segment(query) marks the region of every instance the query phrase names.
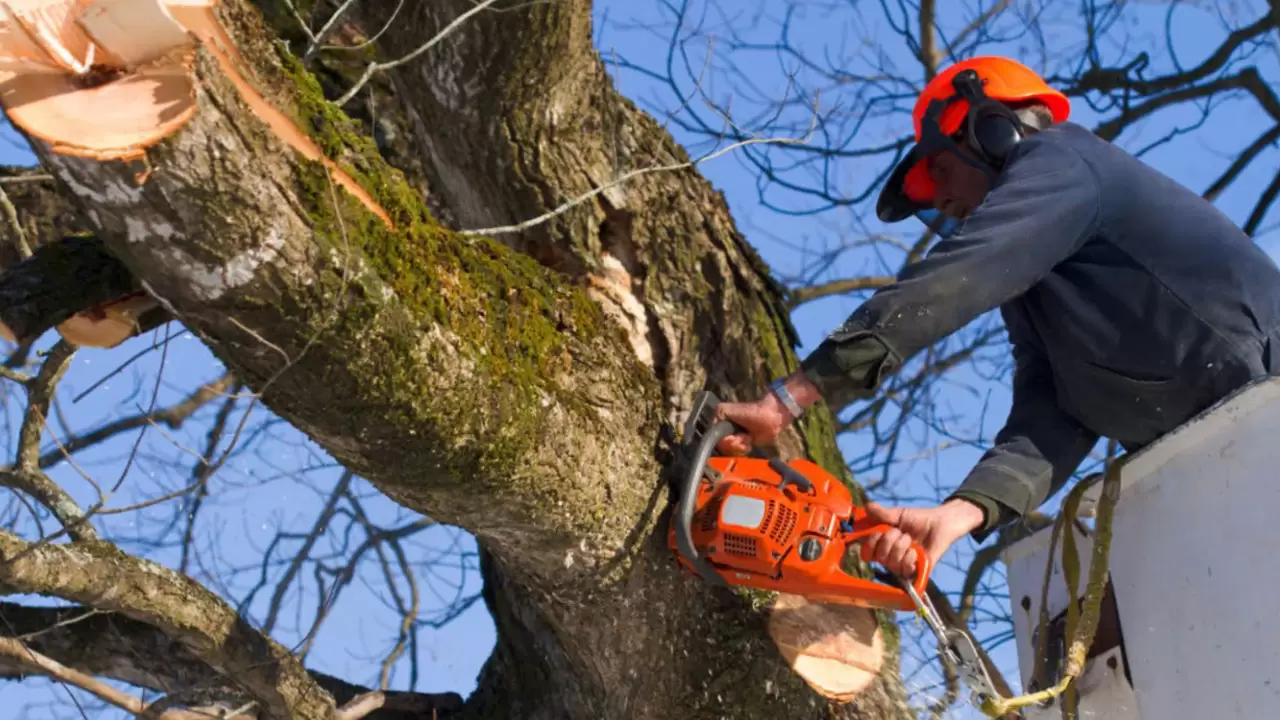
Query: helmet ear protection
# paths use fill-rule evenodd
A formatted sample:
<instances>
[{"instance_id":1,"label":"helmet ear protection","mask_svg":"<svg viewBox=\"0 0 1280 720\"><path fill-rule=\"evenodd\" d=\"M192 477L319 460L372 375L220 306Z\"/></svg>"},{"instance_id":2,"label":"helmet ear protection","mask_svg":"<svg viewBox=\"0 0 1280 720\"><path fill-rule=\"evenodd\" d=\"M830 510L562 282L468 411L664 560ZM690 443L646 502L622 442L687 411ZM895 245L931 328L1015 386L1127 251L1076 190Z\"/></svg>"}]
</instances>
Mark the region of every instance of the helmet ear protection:
<instances>
[{"instance_id":1,"label":"helmet ear protection","mask_svg":"<svg viewBox=\"0 0 1280 720\"><path fill-rule=\"evenodd\" d=\"M998 101L987 97L982 87L982 80L974 70L966 69L956 74L952 81L957 93L946 100L933 100L922 120L921 150L927 155L942 149L950 149L968 163L984 171L990 176L1003 165L1008 156L1023 138L1023 123L1009 107ZM965 119L958 133L986 165L974 163L958 150L953 139L942 134L939 120L945 109L953 103L962 100L969 104Z\"/></svg>"},{"instance_id":2,"label":"helmet ear protection","mask_svg":"<svg viewBox=\"0 0 1280 720\"><path fill-rule=\"evenodd\" d=\"M993 166L1000 167L1013 149L1023 139L1022 122L1010 108L1001 102L988 98L982 88L982 81L974 70L966 69L956 75L952 82L957 91L957 95L968 102L969 108L965 125L966 138L970 147Z\"/></svg>"}]
</instances>

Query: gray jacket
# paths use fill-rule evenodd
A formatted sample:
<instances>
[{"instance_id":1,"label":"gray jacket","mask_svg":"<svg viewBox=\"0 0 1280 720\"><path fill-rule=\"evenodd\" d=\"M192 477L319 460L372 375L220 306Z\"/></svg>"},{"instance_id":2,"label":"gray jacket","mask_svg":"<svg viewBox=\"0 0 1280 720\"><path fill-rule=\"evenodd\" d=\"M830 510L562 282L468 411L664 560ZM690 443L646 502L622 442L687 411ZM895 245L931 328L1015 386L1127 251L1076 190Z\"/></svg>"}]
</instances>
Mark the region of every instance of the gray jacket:
<instances>
[{"instance_id":1,"label":"gray jacket","mask_svg":"<svg viewBox=\"0 0 1280 720\"><path fill-rule=\"evenodd\" d=\"M803 370L837 412L852 399L870 397L883 378L916 353L997 307L1004 318L1015 362L1012 409L995 441L954 494L984 506L988 522L974 534L980 540L998 527L1034 509L1061 488L1101 436L1114 439L1129 451L1139 449L1253 379L1276 373L1280 334L1280 269L1239 228L1209 202L1082 127L1064 122L1021 142L984 201L950 238L940 241L924 259L906 268L894 283L877 292L803 362Z\"/></svg>"}]
</instances>

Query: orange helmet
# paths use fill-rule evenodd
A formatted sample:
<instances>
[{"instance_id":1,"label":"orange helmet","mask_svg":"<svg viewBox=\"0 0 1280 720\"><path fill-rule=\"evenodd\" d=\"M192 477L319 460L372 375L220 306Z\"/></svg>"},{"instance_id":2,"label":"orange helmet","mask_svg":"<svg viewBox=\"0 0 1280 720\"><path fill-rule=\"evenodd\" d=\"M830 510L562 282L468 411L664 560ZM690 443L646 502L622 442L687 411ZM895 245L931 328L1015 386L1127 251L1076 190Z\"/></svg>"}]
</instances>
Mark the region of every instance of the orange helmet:
<instances>
[{"instance_id":1,"label":"orange helmet","mask_svg":"<svg viewBox=\"0 0 1280 720\"><path fill-rule=\"evenodd\" d=\"M899 164L882 191L877 209L878 216L885 222L897 222L922 209L931 208L935 189L927 168L927 158L942 149L955 149L948 140L964 129L970 110L970 101L962 96L957 78L963 71L972 70L981 85L981 92L986 98L1008 104L1038 101L1048 108L1055 122L1065 121L1070 115L1070 102L1064 94L1052 88L1033 70L1014 60L997 56L980 56L951 65L932 79L918 97L912 113L916 144Z\"/></svg>"}]
</instances>

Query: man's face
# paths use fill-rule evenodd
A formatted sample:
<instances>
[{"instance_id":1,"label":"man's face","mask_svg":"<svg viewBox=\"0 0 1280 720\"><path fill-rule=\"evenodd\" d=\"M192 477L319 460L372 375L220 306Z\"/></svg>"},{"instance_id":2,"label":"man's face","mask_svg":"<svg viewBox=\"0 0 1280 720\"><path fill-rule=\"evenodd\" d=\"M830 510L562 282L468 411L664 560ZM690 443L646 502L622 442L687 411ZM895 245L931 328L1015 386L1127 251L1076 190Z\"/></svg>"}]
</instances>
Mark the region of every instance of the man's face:
<instances>
[{"instance_id":1,"label":"man's face","mask_svg":"<svg viewBox=\"0 0 1280 720\"><path fill-rule=\"evenodd\" d=\"M930 174L936 186L933 203L935 208L943 214L960 219L965 218L979 206L989 189L988 177L980 170L968 164L954 153L950 151L941 151L930 157L928 166ZM960 152L965 152L971 159L978 159L968 150L966 142L959 141Z\"/></svg>"}]
</instances>

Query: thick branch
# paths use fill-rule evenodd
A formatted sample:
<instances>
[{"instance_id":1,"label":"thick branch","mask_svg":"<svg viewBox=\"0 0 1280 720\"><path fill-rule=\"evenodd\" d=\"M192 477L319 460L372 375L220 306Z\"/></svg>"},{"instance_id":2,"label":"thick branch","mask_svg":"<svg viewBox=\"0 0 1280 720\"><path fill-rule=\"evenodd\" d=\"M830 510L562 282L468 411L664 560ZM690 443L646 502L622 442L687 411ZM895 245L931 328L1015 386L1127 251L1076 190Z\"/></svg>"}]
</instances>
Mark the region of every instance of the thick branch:
<instances>
[{"instance_id":1,"label":"thick branch","mask_svg":"<svg viewBox=\"0 0 1280 720\"><path fill-rule=\"evenodd\" d=\"M95 542L71 545L34 545L6 532L0 532L0 589L12 593L32 593L58 597L151 624L208 665L224 669L228 680L245 689L272 718L326 719L334 710L333 699L319 688L289 651L259 633L221 600L193 580L154 563L125 554L107 543Z\"/></svg>"},{"instance_id":2,"label":"thick branch","mask_svg":"<svg viewBox=\"0 0 1280 720\"><path fill-rule=\"evenodd\" d=\"M34 607L11 603L0 603L0 637L20 638L35 651L86 674L120 681L170 695L221 687L229 680L212 670L186 646L175 641L152 625L114 613L99 613L83 607ZM434 713L444 719L463 705L461 697L453 693L386 692L386 701L381 708L366 716L370 720L419 720ZM333 696L335 703L341 706L372 690L317 671L307 671L315 683ZM15 664L0 662L0 676L19 678L24 674L23 668Z\"/></svg>"},{"instance_id":3,"label":"thick branch","mask_svg":"<svg viewBox=\"0 0 1280 720\"><path fill-rule=\"evenodd\" d=\"M20 343L32 340L80 311L115 300L138 289L128 269L108 251L96 237L72 236L58 242L43 244L36 249L32 256L6 269L0 277L0 322L14 341Z\"/></svg>"}]
</instances>

